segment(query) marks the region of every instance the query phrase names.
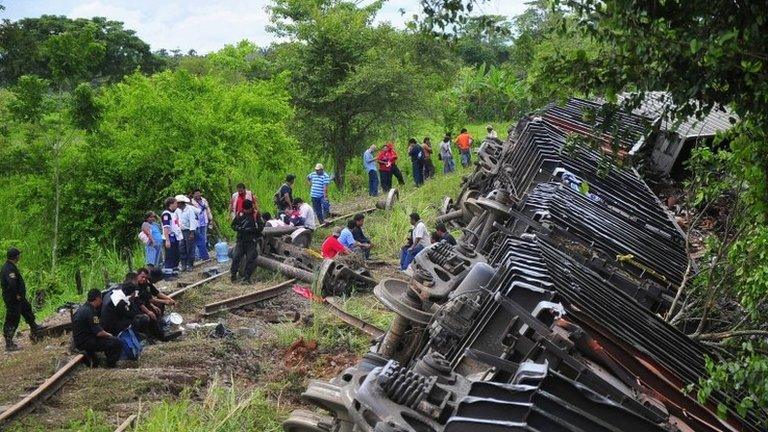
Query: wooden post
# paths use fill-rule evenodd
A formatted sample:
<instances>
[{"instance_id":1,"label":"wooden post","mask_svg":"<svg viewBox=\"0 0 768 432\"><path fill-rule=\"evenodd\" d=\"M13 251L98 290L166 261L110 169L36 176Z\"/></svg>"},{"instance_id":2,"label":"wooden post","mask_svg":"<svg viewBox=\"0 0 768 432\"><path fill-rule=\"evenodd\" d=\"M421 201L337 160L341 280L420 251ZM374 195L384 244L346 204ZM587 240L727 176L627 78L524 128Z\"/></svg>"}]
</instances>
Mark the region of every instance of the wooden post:
<instances>
[{"instance_id":1,"label":"wooden post","mask_svg":"<svg viewBox=\"0 0 768 432\"><path fill-rule=\"evenodd\" d=\"M104 279L105 287L109 287L110 283L110 279L109 274L107 269L105 268L103 271L103 275Z\"/></svg>"}]
</instances>

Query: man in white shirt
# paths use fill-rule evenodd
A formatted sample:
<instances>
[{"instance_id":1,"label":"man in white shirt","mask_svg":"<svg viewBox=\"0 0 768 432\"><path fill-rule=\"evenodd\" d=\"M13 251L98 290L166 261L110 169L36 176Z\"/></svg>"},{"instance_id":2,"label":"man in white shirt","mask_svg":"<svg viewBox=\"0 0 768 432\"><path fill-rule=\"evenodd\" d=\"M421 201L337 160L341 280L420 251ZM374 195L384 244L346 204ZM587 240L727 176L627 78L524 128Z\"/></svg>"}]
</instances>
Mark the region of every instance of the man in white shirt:
<instances>
[{"instance_id":1,"label":"man in white shirt","mask_svg":"<svg viewBox=\"0 0 768 432\"><path fill-rule=\"evenodd\" d=\"M318 222L316 214L312 206L305 202L300 198L296 198L293 203L298 207L299 216L303 221L303 226L308 229L313 230L317 229Z\"/></svg>"},{"instance_id":2,"label":"man in white shirt","mask_svg":"<svg viewBox=\"0 0 768 432\"><path fill-rule=\"evenodd\" d=\"M494 129L492 125L488 124L486 130L487 128L487 134L486 139L491 139L495 140L499 138L498 137L497 133Z\"/></svg>"},{"instance_id":3,"label":"man in white shirt","mask_svg":"<svg viewBox=\"0 0 768 432\"><path fill-rule=\"evenodd\" d=\"M409 237L409 242L401 248L400 266L402 271L406 271L416 255L426 247L430 245L431 240L429 232L426 226L418 214L415 212L410 214L410 221L413 228Z\"/></svg>"},{"instance_id":4,"label":"man in white shirt","mask_svg":"<svg viewBox=\"0 0 768 432\"><path fill-rule=\"evenodd\" d=\"M195 258L196 236L196 231L198 227L198 217L200 209L190 204L191 200L185 195L177 195L176 200L178 204L177 212L179 212L179 223L182 234L182 240L180 244L181 266L181 271L189 271L193 267Z\"/></svg>"}]
</instances>

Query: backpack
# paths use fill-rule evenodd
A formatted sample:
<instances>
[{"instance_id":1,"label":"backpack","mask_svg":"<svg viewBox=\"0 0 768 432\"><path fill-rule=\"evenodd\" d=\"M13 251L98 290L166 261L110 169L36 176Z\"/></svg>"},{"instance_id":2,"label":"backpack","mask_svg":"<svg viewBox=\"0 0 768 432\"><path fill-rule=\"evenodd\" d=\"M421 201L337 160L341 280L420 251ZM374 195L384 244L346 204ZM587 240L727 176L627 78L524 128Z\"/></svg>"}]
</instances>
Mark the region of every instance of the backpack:
<instances>
[{"instance_id":1,"label":"backpack","mask_svg":"<svg viewBox=\"0 0 768 432\"><path fill-rule=\"evenodd\" d=\"M278 210L279 209L280 209L282 205L281 206L283 196L280 194L280 190L281 192L283 186L287 186L287 184L285 183L279 187L277 192L274 194L273 198L273 202Z\"/></svg>"},{"instance_id":2,"label":"backpack","mask_svg":"<svg viewBox=\"0 0 768 432\"><path fill-rule=\"evenodd\" d=\"M138 360L143 349L143 348L131 325L129 327L118 334L118 338L123 343L123 349L119 360Z\"/></svg>"}]
</instances>

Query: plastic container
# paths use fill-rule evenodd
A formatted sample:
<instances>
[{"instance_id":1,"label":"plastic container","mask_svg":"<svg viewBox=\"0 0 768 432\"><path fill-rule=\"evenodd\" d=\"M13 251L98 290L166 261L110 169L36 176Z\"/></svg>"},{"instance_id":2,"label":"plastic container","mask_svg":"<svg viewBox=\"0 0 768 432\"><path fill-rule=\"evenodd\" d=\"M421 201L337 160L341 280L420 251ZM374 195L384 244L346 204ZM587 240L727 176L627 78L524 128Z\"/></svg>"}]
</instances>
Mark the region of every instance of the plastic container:
<instances>
[{"instance_id":1,"label":"plastic container","mask_svg":"<svg viewBox=\"0 0 768 432\"><path fill-rule=\"evenodd\" d=\"M215 244L215 250L217 262L220 263L228 262L229 260L228 249L228 245L225 241L221 240Z\"/></svg>"}]
</instances>

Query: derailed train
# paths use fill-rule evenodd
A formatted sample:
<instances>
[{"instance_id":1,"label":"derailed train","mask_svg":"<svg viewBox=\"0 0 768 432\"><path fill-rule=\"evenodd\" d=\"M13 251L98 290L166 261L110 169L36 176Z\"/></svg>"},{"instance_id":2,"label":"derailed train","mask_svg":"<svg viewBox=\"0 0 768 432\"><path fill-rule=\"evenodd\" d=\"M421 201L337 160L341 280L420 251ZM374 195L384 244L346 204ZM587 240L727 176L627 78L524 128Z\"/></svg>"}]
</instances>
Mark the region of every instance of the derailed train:
<instances>
[{"instance_id":1,"label":"derailed train","mask_svg":"<svg viewBox=\"0 0 768 432\"><path fill-rule=\"evenodd\" d=\"M438 242L420 253L413 263L413 280L385 279L373 290L379 299L397 314L388 331L358 363L329 382L312 381L302 398L323 411L296 410L282 427L288 432L323 432L672 431L766 431L766 413L756 410L740 417L728 404L740 396L737 391L714 391L705 405L685 389L705 375L706 349L663 321L657 314L667 309L688 265L682 232L635 170L614 168L599 174L600 154L588 149L566 149L567 134L585 129L578 112L590 103L573 99L563 108L551 106L538 117L521 120L505 142L486 141L480 149L476 172L466 180L455 204L446 201L442 220L455 222L464 231L456 247ZM725 418L716 416L718 403L729 407ZM629 131L638 123L622 118Z\"/></svg>"}]
</instances>

